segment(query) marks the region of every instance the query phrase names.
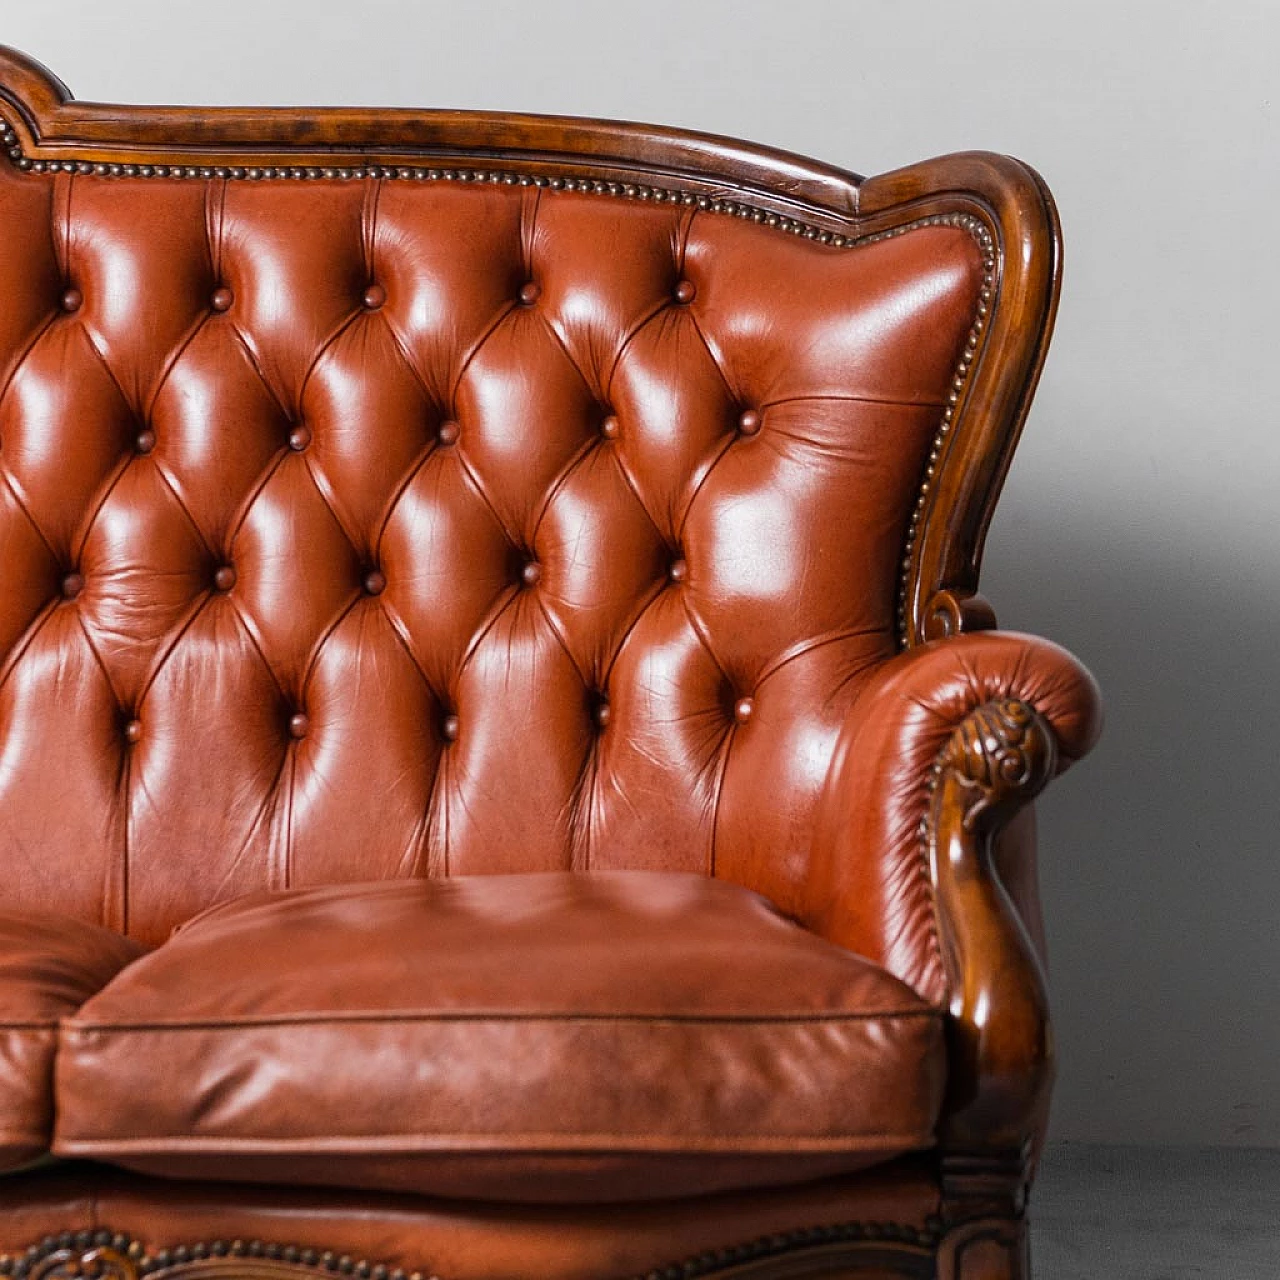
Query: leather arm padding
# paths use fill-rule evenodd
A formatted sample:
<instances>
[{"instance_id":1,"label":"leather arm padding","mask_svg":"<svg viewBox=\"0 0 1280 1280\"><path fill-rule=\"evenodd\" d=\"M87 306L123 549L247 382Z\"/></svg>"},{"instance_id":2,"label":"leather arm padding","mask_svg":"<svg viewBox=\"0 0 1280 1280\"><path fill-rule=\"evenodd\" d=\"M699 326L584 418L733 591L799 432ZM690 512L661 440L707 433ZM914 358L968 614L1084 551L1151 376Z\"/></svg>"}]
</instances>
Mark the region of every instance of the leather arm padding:
<instances>
[{"instance_id":1,"label":"leather arm padding","mask_svg":"<svg viewBox=\"0 0 1280 1280\"><path fill-rule=\"evenodd\" d=\"M932 1001L945 1002L948 987L938 943L936 916L922 832L936 759L952 731L976 708L997 698L1021 698L1044 716L1057 738L1059 773L1088 752L1101 729L1101 696L1091 674L1063 648L1033 636L991 631L932 641L898 656L875 671L850 710L842 730L817 815L813 857L813 900L820 904L810 924L828 938L873 959ZM1043 946L1032 853L1035 844L1032 818L1020 814L996 842L996 866L1038 950Z\"/></svg>"}]
</instances>

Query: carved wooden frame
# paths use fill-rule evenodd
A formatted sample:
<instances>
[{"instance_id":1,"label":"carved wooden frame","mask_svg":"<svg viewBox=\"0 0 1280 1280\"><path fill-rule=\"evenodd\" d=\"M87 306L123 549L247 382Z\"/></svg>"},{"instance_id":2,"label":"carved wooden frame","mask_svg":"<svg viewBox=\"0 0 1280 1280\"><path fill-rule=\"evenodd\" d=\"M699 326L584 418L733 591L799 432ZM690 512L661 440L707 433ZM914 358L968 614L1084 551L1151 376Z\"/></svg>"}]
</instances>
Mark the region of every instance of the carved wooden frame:
<instances>
[{"instance_id":1,"label":"carved wooden frame","mask_svg":"<svg viewBox=\"0 0 1280 1280\"><path fill-rule=\"evenodd\" d=\"M837 1276L895 1277L902 1280L995 1280L1023 1273L974 1269L965 1256L1026 1247L1018 1223L996 1216L950 1223L933 1217L922 1229L888 1222L854 1222L815 1226L736 1243L657 1266L630 1280L791 1280ZM256 1240L222 1239L170 1246L150 1252L143 1242L129 1235L101 1228L50 1235L18 1255L0 1255L0 1276L8 1280L449 1280L431 1271L410 1271L331 1250Z\"/></svg>"},{"instance_id":2,"label":"carved wooden frame","mask_svg":"<svg viewBox=\"0 0 1280 1280\"><path fill-rule=\"evenodd\" d=\"M1045 1120L1055 1067L1046 982L1037 952L1002 885L993 860L993 836L1053 778L1057 763L1057 740L1043 716L1023 699L1003 698L979 705L954 729L936 759L930 785L930 803L923 830L935 900L940 943L950 991L948 1091L939 1132L944 1216L950 1226L938 1253L939 1276L978 1280L1023 1280L1029 1273L1026 1207L1034 1150Z\"/></svg>"},{"instance_id":3,"label":"carved wooden frame","mask_svg":"<svg viewBox=\"0 0 1280 1280\"><path fill-rule=\"evenodd\" d=\"M655 202L675 202L754 221L839 248L931 221L966 226L983 250L986 275L975 319L920 484L902 555L898 622L903 646L996 624L990 607L977 592L984 539L1045 357L1058 301L1061 243L1056 209L1039 175L1015 159L979 152L948 156L869 179L780 151L704 134L587 119L447 111L126 107L76 102L58 79L26 56L0 47L0 142L9 162L24 170L167 178L303 181L323 177L545 185ZM953 1069L941 1154L942 1217L923 1231L877 1223L820 1226L671 1263L658 1276L791 1277L870 1272L942 1280L1016 1280L1026 1274L1025 1194L1032 1136L1052 1079L1052 1049L1041 968L992 867L990 844L995 828L1037 792L1053 771L1054 737L1035 709L1013 699L978 708L957 728L937 760L923 835L933 880L945 961L952 981ZM197 1243L150 1254L128 1237L102 1231L67 1234L0 1261L0 1275L31 1280L275 1280L337 1273L365 1280L424 1280L383 1266L308 1249L236 1241Z\"/></svg>"},{"instance_id":4,"label":"carved wooden frame","mask_svg":"<svg viewBox=\"0 0 1280 1280\"><path fill-rule=\"evenodd\" d=\"M432 1272L408 1271L327 1250L259 1241L219 1240L174 1246L149 1253L142 1242L126 1234L103 1230L68 1232L46 1238L20 1255L0 1256L0 1275L15 1280L449 1280ZM733 1280L755 1276L772 1280L827 1274L836 1267L841 1274L862 1272L887 1273L909 1280L928 1280L935 1275L934 1254L941 1236L939 1223L920 1229L889 1223L842 1223L762 1237L671 1262L633 1278L639 1280L671 1276L686 1280Z\"/></svg>"}]
</instances>

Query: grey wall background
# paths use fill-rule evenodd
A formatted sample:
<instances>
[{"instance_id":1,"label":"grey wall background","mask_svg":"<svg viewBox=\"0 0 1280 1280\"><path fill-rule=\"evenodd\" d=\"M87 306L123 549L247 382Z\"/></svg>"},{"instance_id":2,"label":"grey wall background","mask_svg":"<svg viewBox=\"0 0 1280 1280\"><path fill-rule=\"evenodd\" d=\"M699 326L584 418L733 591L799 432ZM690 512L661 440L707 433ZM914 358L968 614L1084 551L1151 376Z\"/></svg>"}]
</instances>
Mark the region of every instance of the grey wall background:
<instances>
[{"instance_id":1,"label":"grey wall background","mask_svg":"<svg viewBox=\"0 0 1280 1280\"><path fill-rule=\"evenodd\" d=\"M1096 672L1109 698L1109 726L1101 749L1042 802L1042 862L1063 1066L1055 1122L1059 1139L1280 1146L1280 493L1278 212L1280 208L1280 4L1245 0L1217 7L1164 3L887 0L760 0L485 0L370 0L341 6L310 0L54 0L0 4L0 38L43 59L84 99L160 102L405 105L520 109L634 118L738 134L871 173L956 148L982 147L1021 155L1044 173L1059 201L1067 239L1066 280L1055 347L990 539L983 586L1007 626L1045 633L1072 647Z\"/></svg>"}]
</instances>

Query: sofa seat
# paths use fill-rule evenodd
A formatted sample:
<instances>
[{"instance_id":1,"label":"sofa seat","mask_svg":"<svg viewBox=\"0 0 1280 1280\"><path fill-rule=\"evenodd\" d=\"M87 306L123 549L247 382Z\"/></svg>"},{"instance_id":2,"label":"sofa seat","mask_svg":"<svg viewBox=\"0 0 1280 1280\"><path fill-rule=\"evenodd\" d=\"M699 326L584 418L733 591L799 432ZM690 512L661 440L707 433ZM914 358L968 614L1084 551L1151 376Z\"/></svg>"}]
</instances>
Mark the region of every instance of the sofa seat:
<instances>
[{"instance_id":1,"label":"sofa seat","mask_svg":"<svg viewBox=\"0 0 1280 1280\"><path fill-rule=\"evenodd\" d=\"M653 872L551 872L373 883L256 894L199 915L63 1023L58 1057L56 1154L106 1161L158 1176L339 1186L510 1201L611 1202L791 1183L856 1170L932 1144L945 1078L942 1014L877 966L798 927L753 892L695 874Z\"/></svg>"},{"instance_id":2,"label":"sofa seat","mask_svg":"<svg viewBox=\"0 0 1280 1280\"><path fill-rule=\"evenodd\" d=\"M48 912L0 910L0 1172L10 1171L48 1154L53 1124L53 1069L59 1019L71 1014L144 950L141 946L107 930Z\"/></svg>"}]
</instances>

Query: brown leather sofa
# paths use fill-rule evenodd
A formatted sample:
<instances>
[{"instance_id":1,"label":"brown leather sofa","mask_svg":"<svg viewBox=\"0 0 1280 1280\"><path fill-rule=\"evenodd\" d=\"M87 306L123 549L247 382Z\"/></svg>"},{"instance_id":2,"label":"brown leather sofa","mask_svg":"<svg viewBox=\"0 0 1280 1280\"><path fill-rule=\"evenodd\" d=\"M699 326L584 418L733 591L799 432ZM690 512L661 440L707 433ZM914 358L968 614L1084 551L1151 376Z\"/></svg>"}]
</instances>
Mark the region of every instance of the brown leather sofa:
<instances>
[{"instance_id":1,"label":"brown leather sofa","mask_svg":"<svg viewBox=\"0 0 1280 1280\"><path fill-rule=\"evenodd\" d=\"M0 1276L53 1280L483 1277L885 1276L993 1280L1027 1275L1025 1203L1053 1076L1029 800L1095 740L1100 702L1090 675L1051 643L1000 631L976 588L982 540L1050 339L1060 246L1052 200L1031 170L1002 156L955 155L867 181L787 154L670 130L578 120L443 112L141 109L78 103L41 67L10 51L0 56L0 654Z\"/></svg>"}]
</instances>

